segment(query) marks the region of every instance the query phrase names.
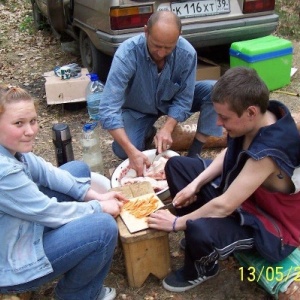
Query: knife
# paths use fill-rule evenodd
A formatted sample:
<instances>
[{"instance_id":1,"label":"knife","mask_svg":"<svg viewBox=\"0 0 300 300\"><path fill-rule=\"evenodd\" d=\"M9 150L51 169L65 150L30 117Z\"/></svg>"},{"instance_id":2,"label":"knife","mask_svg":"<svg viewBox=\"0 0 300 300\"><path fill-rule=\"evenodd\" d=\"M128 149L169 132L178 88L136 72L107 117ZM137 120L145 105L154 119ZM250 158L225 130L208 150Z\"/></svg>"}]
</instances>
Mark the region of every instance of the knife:
<instances>
[{"instance_id":1,"label":"knife","mask_svg":"<svg viewBox=\"0 0 300 300\"><path fill-rule=\"evenodd\" d=\"M174 204L171 202L167 204L161 207L160 207L153 212L155 212L159 210L161 210L168 209L172 214L176 214L176 210Z\"/></svg>"},{"instance_id":2,"label":"knife","mask_svg":"<svg viewBox=\"0 0 300 300\"><path fill-rule=\"evenodd\" d=\"M152 161L151 166L153 164L156 158L159 154L157 148L155 154L153 161L152 159Z\"/></svg>"}]
</instances>

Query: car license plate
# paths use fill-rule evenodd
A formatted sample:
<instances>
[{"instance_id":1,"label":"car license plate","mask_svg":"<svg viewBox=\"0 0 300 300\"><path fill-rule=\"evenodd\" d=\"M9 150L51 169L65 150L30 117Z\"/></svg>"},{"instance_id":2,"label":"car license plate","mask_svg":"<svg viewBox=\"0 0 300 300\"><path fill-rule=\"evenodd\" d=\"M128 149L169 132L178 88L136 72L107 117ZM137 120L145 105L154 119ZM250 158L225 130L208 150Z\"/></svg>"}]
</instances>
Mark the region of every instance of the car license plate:
<instances>
[{"instance_id":1,"label":"car license plate","mask_svg":"<svg viewBox=\"0 0 300 300\"><path fill-rule=\"evenodd\" d=\"M214 15L228 13L230 12L230 0L199 0L199 1L177 2L175 2L171 3L171 10L175 13L180 17L206 16L210 15Z\"/></svg>"}]
</instances>

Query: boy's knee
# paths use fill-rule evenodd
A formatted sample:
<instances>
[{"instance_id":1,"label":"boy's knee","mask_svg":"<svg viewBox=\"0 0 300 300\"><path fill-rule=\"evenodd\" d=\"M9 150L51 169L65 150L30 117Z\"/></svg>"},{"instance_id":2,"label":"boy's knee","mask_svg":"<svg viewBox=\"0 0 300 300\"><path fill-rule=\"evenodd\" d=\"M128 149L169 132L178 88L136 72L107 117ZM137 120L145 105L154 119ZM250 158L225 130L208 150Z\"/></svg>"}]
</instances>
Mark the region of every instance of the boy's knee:
<instances>
[{"instance_id":1,"label":"boy's knee","mask_svg":"<svg viewBox=\"0 0 300 300\"><path fill-rule=\"evenodd\" d=\"M165 169L165 173L168 174L173 173L171 172L175 169L181 168L179 167L183 164L181 164L181 159L179 159L183 157L177 156L172 156L174 157L170 157L166 163Z\"/></svg>"}]
</instances>

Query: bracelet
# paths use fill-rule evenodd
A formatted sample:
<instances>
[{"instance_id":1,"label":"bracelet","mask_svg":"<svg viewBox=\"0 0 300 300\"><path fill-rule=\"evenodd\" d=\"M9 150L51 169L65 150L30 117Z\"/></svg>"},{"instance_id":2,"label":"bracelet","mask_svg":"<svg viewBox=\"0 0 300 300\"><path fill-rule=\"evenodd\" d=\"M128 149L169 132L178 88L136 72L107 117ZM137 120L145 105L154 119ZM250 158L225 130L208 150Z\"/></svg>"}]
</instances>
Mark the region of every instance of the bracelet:
<instances>
[{"instance_id":1,"label":"bracelet","mask_svg":"<svg viewBox=\"0 0 300 300\"><path fill-rule=\"evenodd\" d=\"M175 228L177 220L179 217L180 216L176 216L176 217L173 222L172 229L173 232L177 232Z\"/></svg>"}]
</instances>

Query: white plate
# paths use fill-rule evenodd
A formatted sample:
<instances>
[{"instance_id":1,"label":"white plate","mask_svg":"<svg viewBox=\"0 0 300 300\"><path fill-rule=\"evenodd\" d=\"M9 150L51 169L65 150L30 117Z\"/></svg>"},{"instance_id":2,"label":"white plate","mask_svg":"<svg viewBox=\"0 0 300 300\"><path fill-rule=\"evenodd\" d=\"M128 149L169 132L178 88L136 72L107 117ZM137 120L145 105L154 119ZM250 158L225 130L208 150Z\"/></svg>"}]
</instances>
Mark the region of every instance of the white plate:
<instances>
[{"instance_id":1,"label":"white plate","mask_svg":"<svg viewBox=\"0 0 300 300\"><path fill-rule=\"evenodd\" d=\"M136 177L136 171L132 169L127 170L129 165L129 159L126 159L115 169L112 175L111 180L111 186L112 188L121 186L120 181L119 181L121 177L122 172L126 173L124 175L128 174L132 177ZM149 158L150 161L153 161L154 157L155 159L159 159L159 157L163 156L169 158L174 156L178 156L180 155L176 152L171 150L167 150L163 152L160 154L155 158L156 150L157 149L153 149L149 150L146 150L142 152ZM162 200L164 200L169 197L169 188L166 188L156 193L157 196Z\"/></svg>"}]
</instances>

